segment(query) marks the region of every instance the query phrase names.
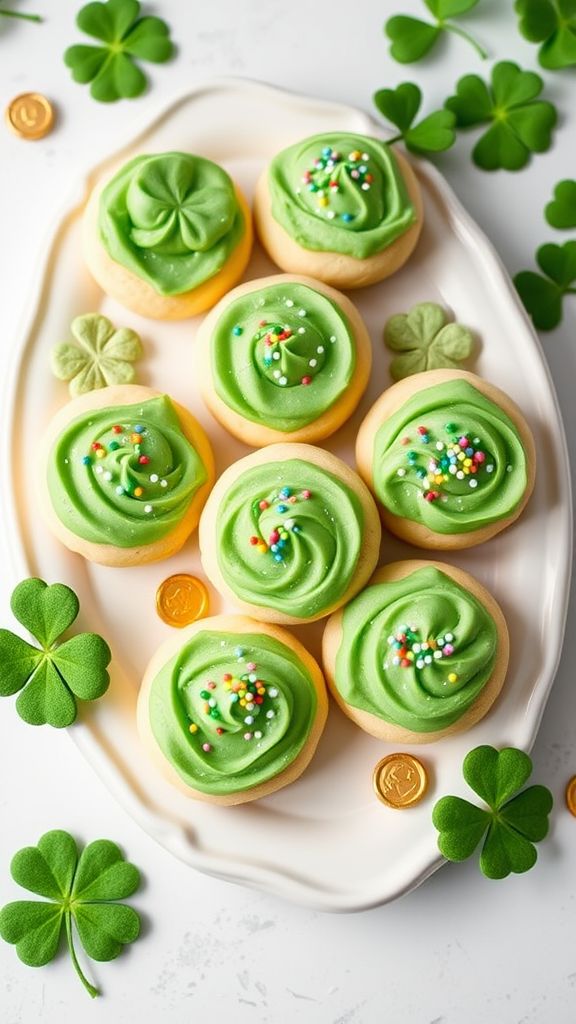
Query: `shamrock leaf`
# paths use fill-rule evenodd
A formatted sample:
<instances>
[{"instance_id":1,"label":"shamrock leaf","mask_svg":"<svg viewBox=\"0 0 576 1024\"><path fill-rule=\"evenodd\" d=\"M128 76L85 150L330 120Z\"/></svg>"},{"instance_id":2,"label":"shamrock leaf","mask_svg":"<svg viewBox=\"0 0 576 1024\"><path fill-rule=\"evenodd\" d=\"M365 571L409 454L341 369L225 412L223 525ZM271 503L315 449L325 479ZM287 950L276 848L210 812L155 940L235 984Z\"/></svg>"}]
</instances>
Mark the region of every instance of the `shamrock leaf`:
<instances>
[{"instance_id":1,"label":"shamrock leaf","mask_svg":"<svg viewBox=\"0 0 576 1024\"><path fill-rule=\"evenodd\" d=\"M449 322L445 310L435 303L426 302L415 305L407 314L398 314L390 318L385 325L384 334L385 343L391 351L399 353L391 362L390 371L392 378L396 381L415 373L437 368L456 368L471 356L473 348L473 338L471 332L465 327L457 323Z\"/></svg>"},{"instance_id":2,"label":"shamrock leaf","mask_svg":"<svg viewBox=\"0 0 576 1024\"><path fill-rule=\"evenodd\" d=\"M70 327L75 341L58 343L51 352L52 371L58 379L69 382L69 392L74 397L106 386L133 383L136 375L132 363L142 355L142 345L139 337L133 330L126 328L116 329L105 316L95 313L90 313L75 318Z\"/></svg>"},{"instance_id":3,"label":"shamrock leaf","mask_svg":"<svg viewBox=\"0 0 576 1024\"><path fill-rule=\"evenodd\" d=\"M143 92L146 86L146 77L132 58L158 63L167 61L173 54L173 45L169 37L169 26L158 17L139 17L141 4L136 0L105 0L105 2L90 2L78 12L76 23L79 29L102 42L102 46L74 45L65 50L64 61L71 68L73 80L83 84L92 82L90 91L93 98L102 102L112 102L122 98L135 98Z\"/></svg>"},{"instance_id":4,"label":"shamrock leaf","mask_svg":"<svg viewBox=\"0 0 576 1024\"><path fill-rule=\"evenodd\" d=\"M58 728L69 726L77 717L76 699L93 700L102 696L109 686L108 665L112 656L109 647L101 637L92 633L81 633L63 642L58 642L62 634L71 626L79 613L79 602L73 591L63 584L48 585L40 579L31 578L21 582L12 593L11 605L14 615L38 642L39 647L34 646L8 630L0 628L0 696L8 696L20 692L15 706L22 720L34 725L49 724Z\"/></svg>"},{"instance_id":5,"label":"shamrock leaf","mask_svg":"<svg viewBox=\"0 0 576 1024\"><path fill-rule=\"evenodd\" d=\"M456 94L446 101L445 106L455 114L457 127L467 128L483 124L491 125L475 145L472 154L474 162L484 170L504 169L514 171L525 166L532 152L543 152L551 146L551 133L557 121L557 110L550 102L538 100L544 84L538 74L521 70L515 63L504 61L494 65L490 89L478 75L466 75L458 81Z\"/></svg>"},{"instance_id":6,"label":"shamrock leaf","mask_svg":"<svg viewBox=\"0 0 576 1024\"><path fill-rule=\"evenodd\" d=\"M516 0L515 9L519 16L519 28L522 35L531 42L542 43L538 56L541 66L549 70L556 70L570 66L576 65L576 0Z\"/></svg>"},{"instance_id":7,"label":"shamrock leaf","mask_svg":"<svg viewBox=\"0 0 576 1024\"><path fill-rule=\"evenodd\" d=\"M51 902L19 901L10 903L0 910L0 937L14 945L21 961L30 966L42 966L51 961L57 953L63 929L74 968L92 998L100 993L86 978L78 962L74 945L74 926L86 954L94 960L107 961L116 958L124 946L138 938L141 920L135 910L123 903L116 902L133 894L139 886L140 876L136 867L124 860L121 850L110 840L97 840L86 846L79 856L76 842L70 834L59 829L43 834L36 847L27 847L17 852L11 863L11 873L15 883Z\"/></svg>"},{"instance_id":8,"label":"shamrock leaf","mask_svg":"<svg viewBox=\"0 0 576 1024\"><path fill-rule=\"evenodd\" d=\"M567 229L576 227L576 180L569 179L559 182L554 188L554 199L545 206L545 217L549 224L558 229Z\"/></svg>"},{"instance_id":9,"label":"shamrock leaf","mask_svg":"<svg viewBox=\"0 0 576 1024\"><path fill-rule=\"evenodd\" d=\"M432 816L433 824L439 832L438 845L443 856L452 861L461 861L471 856L484 838L480 859L481 870L488 878L497 879L506 877L511 873L523 873L535 865L537 855L534 843L543 840L548 832L548 817L553 805L552 795L546 787L537 784L519 792L532 773L532 761L526 753L513 747L499 751L489 746L479 746L468 753L463 764L463 774L467 783L488 805L487 809L479 807L457 796L445 796L436 803Z\"/></svg>"},{"instance_id":10,"label":"shamrock leaf","mask_svg":"<svg viewBox=\"0 0 576 1024\"><path fill-rule=\"evenodd\" d=\"M524 305L534 324L539 330L551 330L559 324L562 318L563 297L568 294L576 294L576 241L570 241L561 246L550 243L542 246L537 250L536 259L545 276L532 271L522 271L515 275L514 282Z\"/></svg>"},{"instance_id":11,"label":"shamrock leaf","mask_svg":"<svg viewBox=\"0 0 576 1024\"><path fill-rule=\"evenodd\" d=\"M472 37L458 26L446 20L467 12L477 5L478 0L425 0L426 5L437 21L433 24L409 16L399 15L389 18L384 27L386 33L392 44L390 50L391 56L400 63L410 63L418 61L429 52L444 31L455 33L468 41L483 59L487 57L486 53Z\"/></svg>"},{"instance_id":12,"label":"shamrock leaf","mask_svg":"<svg viewBox=\"0 0 576 1024\"><path fill-rule=\"evenodd\" d=\"M389 141L392 143L402 139L408 149L418 153L443 151L451 147L456 137L454 132L455 116L447 110L433 112L415 125L413 123L421 104L422 92L415 83L407 82L401 84L395 89L380 89L373 95L374 103L379 111L400 130L399 134Z\"/></svg>"}]
</instances>

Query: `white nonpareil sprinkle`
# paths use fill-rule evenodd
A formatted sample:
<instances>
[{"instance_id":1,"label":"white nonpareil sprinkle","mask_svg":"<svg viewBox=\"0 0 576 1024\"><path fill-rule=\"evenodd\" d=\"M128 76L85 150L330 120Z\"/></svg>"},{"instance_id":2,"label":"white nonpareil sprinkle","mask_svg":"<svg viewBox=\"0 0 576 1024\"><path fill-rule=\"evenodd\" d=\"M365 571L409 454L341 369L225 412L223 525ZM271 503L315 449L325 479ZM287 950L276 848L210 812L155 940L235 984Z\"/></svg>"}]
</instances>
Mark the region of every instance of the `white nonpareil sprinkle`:
<instances>
[{"instance_id":1,"label":"white nonpareil sprinkle","mask_svg":"<svg viewBox=\"0 0 576 1024\"><path fill-rule=\"evenodd\" d=\"M157 483L159 479L159 476L156 474L151 474L149 478L151 483Z\"/></svg>"},{"instance_id":2,"label":"white nonpareil sprinkle","mask_svg":"<svg viewBox=\"0 0 576 1024\"><path fill-rule=\"evenodd\" d=\"M144 512L148 514L152 512L153 510L153 506L149 504L148 504L144 506Z\"/></svg>"}]
</instances>

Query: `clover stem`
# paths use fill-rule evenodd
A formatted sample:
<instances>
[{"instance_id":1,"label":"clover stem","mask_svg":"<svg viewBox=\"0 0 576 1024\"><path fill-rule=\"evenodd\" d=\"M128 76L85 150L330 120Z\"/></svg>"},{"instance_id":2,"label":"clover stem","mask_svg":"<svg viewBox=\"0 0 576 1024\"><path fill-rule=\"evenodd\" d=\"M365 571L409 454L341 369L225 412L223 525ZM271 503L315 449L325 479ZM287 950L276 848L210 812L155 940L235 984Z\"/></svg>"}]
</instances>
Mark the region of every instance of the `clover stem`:
<instances>
[{"instance_id":1,"label":"clover stem","mask_svg":"<svg viewBox=\"0 0 576 1024\"><path fill-rule=\"evenodd\" d=\"M66 914L66 929L67 943L71 958L76 972L85 988L91 997L94 998L100 995L99 990L90 983L85 976L78 961L74 947L72 931L72 916L70 910Z\"/></svg>"},{"instance_id":2,"label":"clover stem","mask_svg":"<svg viewBox=\"0 0 576 1024\"><path fill-rule=\"evenodd\" d=\"M33 22L40 23L44 20L40 15L30 14L10 10L0 9L0 16L10 17Z\"/></svg>"},{"instance_id":3,"label":"clover stem","mask_svg":"<svg viewBox=\"0 0 576 1024\"><path fill-rule=\"evenodd\" d=\"M488 54L473 37L459 26L448 22L443 22L442 27L448 31L450 31L466 40L477 52L481 59L487 59Z\"/></svg>"},{"instance_id":4,"label":"clover stem","mask_svg":"<svg viewBox=\"0 0 576 1024\"><path fill-rule=\"evenodd\" d=\"M403 140L403 135L400 133L390 139L386 140L386 144L389 145Z\"/></svg>"}]
</instances>

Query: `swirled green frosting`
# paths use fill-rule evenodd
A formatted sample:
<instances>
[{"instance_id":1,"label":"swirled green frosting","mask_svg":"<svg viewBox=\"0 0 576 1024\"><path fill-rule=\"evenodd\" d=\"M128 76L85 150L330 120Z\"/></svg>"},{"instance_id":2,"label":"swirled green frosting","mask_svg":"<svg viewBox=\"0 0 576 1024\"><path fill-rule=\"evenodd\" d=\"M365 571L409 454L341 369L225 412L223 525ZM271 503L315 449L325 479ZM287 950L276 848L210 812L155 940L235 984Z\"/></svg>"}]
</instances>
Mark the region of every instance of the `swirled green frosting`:
<instances>
[{"instance_id":1,"label":"swirled green frosting","mask_svg":"<svg viewBox=\"0 0 576 1024\"><path fill-rule=\"evenodd\" d=\"M408 195L400 169L389 146L374 138L344 132L313 136L280 152L271 162L268 179L273 216L290 236L303 247L310 250L338 252L361 260L382 251L406 231L416 219L416 213Z\"/></svg>"},{"instance_id":2,"label":"swirled green frosting","mask_svg":"<svg viewBox=\"0 0 576 1024\"><path fill-rule=\"evenodd\" d=\"M348 604L343 613L341 642L336 659L335 681L338 690L347 703L393 724L421 733L444 729L456 722L477 698L492 674L498 645L498 633L493 618L474 596L436 567L420 569L397 581L370 585Z\"/></svg>"},{"instance_id":3,"label":"swirled green frosting","mask_svg":"<svg viewBox=\"0 0 576 1024\"><path fill-rule=\"evenodd\" d=\"M207 471L199 455L183 433L176 411L166 395L137 404L91 410L77 417L66 426L53 446L48 460L47 481L53 508L63 524L76 535L91 542L131 548L152 543L160 539L176 527L186 512L197 490L207 480Z\"/></svg>"},{"instance_id":4,"label":"swirled green frosting","mask_svg":"<svg viewBox=\"0 0 576 1024\"><path fill-rule=\"evenodd\" d=\"M217 558L221 573L236 596L243 601L305 619L329 610L345 593L351 583L361 550L364 516L360 501L355 492L334 475L314 464L300 459L290 459L252 467L239 476L223 497L217 512L216 529Z\"/></svg>"},{"instance_id":5,"label":"swirled green frosting","mask_svg":"<svg viewBox=\"0 0 576 1024\"><path fill-rule=\"evenodd\" d=\"M379 428L375 437L373 455L374 488L379 499L392 514L417 522L440 534L471 532L510 516L522 501L528 482L527 463L522 441L514 425L505 412L464 379L458 379L425 389L415 394Z\"/></svg>"},{"instance_id":6,"label":"swirled green frosting","mask_svg":"<svg viewBox=\"0 0 576 1024\"><path fill-rule=\"evenodd\" d=\"M211 339L211 357L214 386L219 397L234 411L253 422L270 425L281 431L295 431L318 419L343 393L349 385L356 363L355 341L348 320L338 306L322 293L302 284L280 283L246 293L229 303L216 323Z\"/></svg>"},{"instance_id":7,"label":"swirled green frosting","mask_svg":"<svg viewBox=\"0 0 576 1024\"><path fill-rule=\"evenodd\" d=\"M240 240L245 230L244 218L236 197L232 181L224 169L207 159L183 153L171 152L162 154L136 157L123 166L101 192L99 208L99 226L101 240L109 256L144 280L163 296L177 295L194 288L213 276L221 269Z\"/></svg>"},{"instance_id":8,"label":"swirled green frosting","mask_svg":"<svg viewBox=\"0 0 576 1024\"><path fill-rule=\"evenodd\" d=\"M317 710L317 695L310 675L293 651L274 638L261 634L234 634L207 630L195 634L159 672L152 684L149 699L150 725L161 750L185 782L200 792L222 795L248 790L276 776L290 765L301 751L309 735Z\"/></svg>"}]
</instances>

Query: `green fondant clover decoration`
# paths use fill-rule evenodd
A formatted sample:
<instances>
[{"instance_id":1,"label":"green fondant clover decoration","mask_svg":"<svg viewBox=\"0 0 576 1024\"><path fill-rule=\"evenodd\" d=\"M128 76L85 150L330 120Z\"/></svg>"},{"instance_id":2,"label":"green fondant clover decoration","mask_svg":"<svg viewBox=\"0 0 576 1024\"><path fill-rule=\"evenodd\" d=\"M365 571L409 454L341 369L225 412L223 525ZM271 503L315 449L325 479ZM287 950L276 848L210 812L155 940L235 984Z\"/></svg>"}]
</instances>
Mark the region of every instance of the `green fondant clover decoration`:
<instances>
[{"instance_id":1,"label":"green fondant clover decoration","mask_svg":"<svg viewBox=\"0 0 576 1024\"><path fill-rule=\"evenodd\" d=\"M76 317L70 326L74 341L58 343L51 352L51 370L58 379L69 382L69 392L73 397L108 386L133 383L136 376L133 364L142 354L142 345L137 332L127 328L118 329L104 316L95 312Z\"/></svg>"},{"instance_id":2,"label":"green fondant clover decoration","mask_svg":"<svg viewBox=\"0 0 576 1024\"><path fill-rule=\"evenodd\" d=\"M74 944L75 933L89 958L98 961L114 960L125 946L138 938L140 930L140 917L133 908L119 901L131 896L140 885L140 873L136 867L125 860L119 847L109 840L101 839L90 843L80 853L73 837L67 831L53 830L43 835L36 846L27 847L17 852L11 862L11 876L17 884L49 901L23 900L9 903L0 910L0 937L15 946L18 957L26 965L37 967L45 965L56 957L63 932L74 967L83 985L92 997L99 996L99 990L87 980L78 961Z\"/></svg>"},{"instance_id":3,"label":"green fondant clover decoration","mask_svg":"<svg viewBox=\"0 0 576 1024\"><path fill-rule=\"evenodd\" d=\"M147 84L147 78L134 59L160 63L165 62L173 55L174 47L169 35L169 27L161 18L148 16L140 17L141 4L136 0L105 0L105 2L92 2L81 8L76 19L77 27L86 34L100 41L101 45L74 45L65 50L64 61L71 70L73 79L82 84L91 83L90 92L93 98L102 102L113 102L122 98L135 98L142 94Z\"/></svg>"},{"instance_id":4,"label":"green fondant clover decoration","mask_svg":"<svg viewBox=\"0 0 576 1024\"><path fill-rule=\"evenodd\" d=\"M536 260L543 274L532 271L522 271L515 275L514 281L521 299L535 326L541 330L551 330L559 324L562 318L564 296L576 294L576 241L568 241L563 246L551 243L541 246L536 253Z\"/></svg>"},{"instance_id":5,"label":"green fondant clover decoration","mask_svg":"<svg viewBox=\"0 0 576 1024\"><path fill-rule=\"evenodd\" d=\"M556 106L547 101L538 99L543 88L543 82L538 74L523 70L513 62L503 61L493 67L490 87L477 75L466 75L458 81L455 95L446 100L445 106L455 114L457 127L467 129L486 124L490 126L476 144L472 152L473 161L483 170L505 169L511 171L519 170L527 164L532 153L544 152L550 148L552 132L557 120Z\"/></svg>"},{"instance_id":6,"label":"green fondant clover decoration","mask_svg":"<svg viewBox=\"0 0 576 1024\"><path fill-rule=\"evenodd\" d=\"M393 380L397 381L410 375L432 369L447 368L457 368L471 357L474 347L474 339L469 329L461 324L449 321L447 313L441 306L431 302L424 302L416 305L406 314L398 314L391 317L387 322L384 329L384 339L386 346L396 354L390 363L390 372Z\"/></svg>"},{"instance_id":7,"label":"green fondant clover decoration","mask_svg":"<svg viewBox=\"0 0 576 1024\"><path fill-rule=\"evenodd\" d=\"M576 228L576 180L566 178L555 185L553 199L545 206L545 216L548 223L553 227L561 230Z\"/></svg>"},{"instance_id":8,"label":"green fondant clover decoration","mask_svg":"<svg viewBox=\"0 0 576 1024\"><path fill-rule=\"evenodd\" d=\"M538 54L539 63L547 70L557 70L576 65L576 0L516 0L515 9L519 17L519 28L521 33L528 41L541 44Z\"/></svg>"},{"instance_id":9,"label":"green fondant clover decoration","mask_svg":"<svg viewBox=\"0 0 576 1024\"><path fill-rule=\"evenodd\" d=\"M440 851L447 860L459 862L469 858L483 840L480 856L480 868L485 876L492 879L502 879L513 873L523 873L533 867L537 859L537 852L533 844L544 839L548 832L548 818L553 805L552 793L545 786L535 785L522 789L532 773L533 765L529 756L517 748L506 748L499 751L490 746L479 746L468 753L463 762L463 775L466 782L487 806L482 808L458 796L444 796L433 807L432 821L439 833L438 844Z\"/></svg>"},{"instance_id":10,"label":"green fondant clover decoration","mask_svg":"<svg viewBox=\"0 0 576 1024\"><path fill-rule=\"evenodd\" d=\"M454 114L447 110L435 111L415 124L415 119L421 105L422 95L420 88L413 82L405 82L393 89L380 89L375 93L373 98L375 105L382 115L399 129L399 134L390 139L390 143L402 140L407 148L416 153L443 152L454 144L456 136L454 128L456 118Z\"/></svg>"},{"instance_id":11,"label":"green fondant clover decoration","mask_svg":"<svg viewBox=\"0 0 576 1024\"><path fill-rule=\"evenodd\" d=\"M385 32L391 42L390 53L395 60L401 63L412 63L418 61L430 51L444 32L451 32L458 35L471 44L482 59L486 58L487 54L471 35L466 32L458 25L448 20L467 13L477 5L478 0L424 0L426 6L435 19L433 23L409 16L397 15L388 19L384 26Z\"/></svg>"},{"instance_id":12,"label":"green fondant clover decoration","mask_svg":"<svg viewBox=\"0 0 576 1024\"><path fill-rule=\"evenodd\" d=\"M108 666L111 659L111 651L101 636L84 631L62 641L62 636L77 618L80 606L76 594L66 585L58 583L49 585L36 577L19 582L12 594L11 607L14 615L36 640L39 646L33 645L7 629L0 629L0 696L19 694L15 708L22 719L32 725L48 724L57 728L67 727L75 720L77 713L76 699L91 701L101 697L109 686Z\"/></svg>"}]
</instances>

